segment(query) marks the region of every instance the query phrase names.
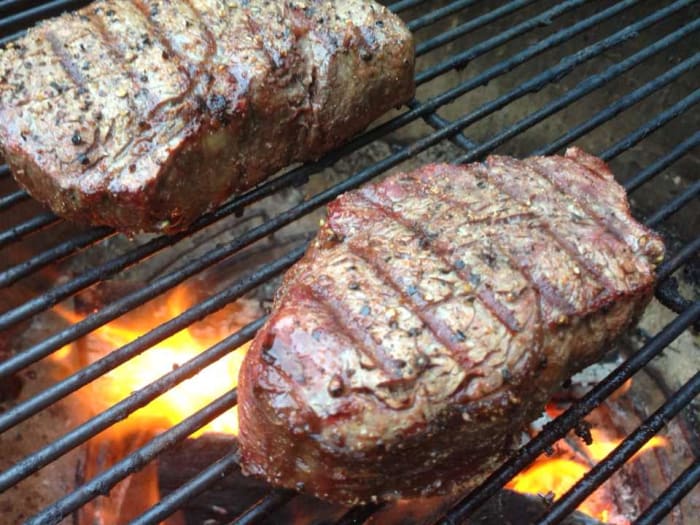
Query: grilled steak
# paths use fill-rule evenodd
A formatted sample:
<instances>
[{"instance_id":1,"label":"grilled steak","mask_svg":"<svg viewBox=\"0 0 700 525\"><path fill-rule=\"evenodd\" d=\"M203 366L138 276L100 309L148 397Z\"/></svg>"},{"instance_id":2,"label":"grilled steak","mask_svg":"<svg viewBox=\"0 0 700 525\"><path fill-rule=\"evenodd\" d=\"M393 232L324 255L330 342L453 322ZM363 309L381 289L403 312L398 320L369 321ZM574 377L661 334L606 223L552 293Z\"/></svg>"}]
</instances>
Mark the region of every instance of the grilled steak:
<instances>
[{"instance_id":1,"label":"grilled steak","mask_svg":"<svg viewBox=\"0 0 700 525\"><path fill-rule=\"evenodd\" d=\"M399 174L342 196L329 205L328 217L304 258L287 273L269 320L251 345L240 374L239 405L243 470L285 487L299 488L329 500L352 504L376 500L446 493L478 483L508 455L521 428L540 414L548 397L568 376L599 358L610 342L638 318L653 293L654 270L665 252L660 238L632 219L625 194L603 162L573 147L562 157L536 157L523 160L491 156L485 163L465 166L431 165L410 174Z\"/></svg>"},{"instance_id":2,"label":"grilled steak","mask_svg":"<svg viewBox=\"0 0 700 525\"><path fill-rule=\"evenodd\" d=\"M17 180L37 199L49 205L54 212L72 220L112 226L124 231L177 231L236 192L250 188L289 163L315 159L352 136L388 110L413 96L413 38L400 20L379 4L365 0L248 1L196 0L102 0L76 12L42 23L0 55L0 144Z\"/></svg>"}]
</instances>

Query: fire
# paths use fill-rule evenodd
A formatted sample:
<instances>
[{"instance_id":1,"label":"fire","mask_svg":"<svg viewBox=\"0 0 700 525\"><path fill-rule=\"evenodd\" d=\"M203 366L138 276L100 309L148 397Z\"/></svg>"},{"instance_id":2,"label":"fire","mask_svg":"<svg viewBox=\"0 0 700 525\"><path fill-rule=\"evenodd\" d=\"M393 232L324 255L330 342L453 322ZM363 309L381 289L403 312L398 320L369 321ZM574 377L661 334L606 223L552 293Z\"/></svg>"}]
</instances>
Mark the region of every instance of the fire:
<instances>
[{"instance_id":1,"label":"fire","mask_svg":"<svg viewBox=\"0 0 700 525\"><path fill-rule=\"evenodd\" d=\"M251 302L241 301L228 306L207 319L181 331L121 365L79 391L80 401L91 414L97 414L184 363L254 319L259 313ZM247 345L230 353L156 399L107 432L124 435L147 428L157 432L178 423L236 386L238 374ZM150 329L180 314L195 302L193 293L187 286L179 286L171 292L119 318L55 353L53 359L67 373L73 372L105 356L110 352L132 341ZM208 432L238 434L237 412L233 410L222 415L197 431L193 436ZM65 307L58 307L54 310L71 324L79 321L84 317Z\"/></svg>"},{"instance_id":2,"label":"fire","mask_svg":"<svg viewBox=\"0 0 700 525\"><path fill-rule=\"evenodd\" d=\"M518 492L536 495L549 495L560 496L565 493L585 475L593 464L602 460L620 444L622 440L608 435L599 428L591 428L591 435L593 442L589 445L577 440L578 454L566 445L558 446L553 457L542 455L527 469L519 474L506 486ZM614 503L603 487L595 492L579 506L578 510L605 523L613 523L617 525L627 525L631 522L624 517L615 515ZM667 445L666 437L655 436L650 440L633 456L632 460L650 449ZM553 414L559 411L548 406L548 413Z\"/></svg>"}]
</instances>

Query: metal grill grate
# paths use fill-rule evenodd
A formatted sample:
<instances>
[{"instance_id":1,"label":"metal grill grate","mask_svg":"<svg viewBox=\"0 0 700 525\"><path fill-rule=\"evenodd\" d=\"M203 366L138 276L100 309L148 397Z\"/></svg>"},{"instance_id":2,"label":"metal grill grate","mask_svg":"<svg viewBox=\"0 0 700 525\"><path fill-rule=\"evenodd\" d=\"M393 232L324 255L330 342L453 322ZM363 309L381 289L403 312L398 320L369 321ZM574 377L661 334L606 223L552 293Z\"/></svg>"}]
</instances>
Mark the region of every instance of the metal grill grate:
<instances>
[{"instance_id":1,"label":"metal grill grate","mask_svg":"<svg viewBox=\"0 0 700 525\"><path fill-rule=\"evenodd\" d=\"M504 153L551 154L600 130L653 96L663 96L663 110L634 120L634 128L614 136L597 154L612 164L652 134L693 113L700 90L684 89L679 81L695 73L700 57L698 51L684 54L677 47L700 30L697 2L687 0L661 4L629 0L593 3L600 9L591 11L583 0L550 3L531 0L514 0L484 9L476 0L441 2L403 0L389 6L406 18L417 39L417 55L422 58L438 51L446 56L417 71L418 98L391 119L361 135L317 162L295 168L236 198L197 221L187 233L152 238L64 282L58 283L0 314L0 331L12 328L97 283L109 279L230 216L242 215L248 206L290 187L305 187L313 174L409 125L424 122L421 135L394 148L393 153L252 228L229 243L218 245L175 270L164 272L142 288L121 297L74 324L51 335L0 363L0 382L168 290L267 237L348 191L448 140L463 151L453 162L473 162L504 145ZM700 318L700 302L680 296L672 275L689 264L700 249L700 236L677 244L659 270L658 300L678 315L639 350L554 421L472 492L464 496L444 517L441 523L460 524L510 480L568 431ZM270 264L261 265L223 290L32 397L0 414L0 433L5 432L163 340L248 293L284 271L303 255L304 246L298 246ZM250 340L265 320L260 318L184 364L0 473L0 492L10 488ZM110 488L237 403L235 389L177 424L30 519L30 523L56 523ZM558 523L700 393L700 372L695 375L604 460L553 505L540 524ZM0 271L0 286L7 289L54 263L79 254L117 234L105 227L81 231ZM137 519L138 524L158 523L237 467L238 453L232 450ZM12 41L38 20L88 3L65 0L38 3L21 0L0 0L0 44ZM686 131L688 137L628 174L623 184L628 192L654 191L656 180L674 163L688 157L700 143L697 119L686 119L696 125ZM560 116L583 99L615 85L617 79L636 74L636 67L658 56L670 57L666 70L626 92L608 93L604 107L594 107L585 121ZM700 466L697 458L637 520L639 524L657 523L698 483ZM10 251L23 240L58 227L62 221L51 213L40 212L0 232L0 249ZM676 213L697 204L700 181L684 184L672 198L644 215L647 225L660 229ZM234 523L251 523L285 505L296 495L287 491L272 491ZM15 189L0 198L0 212L11 211L31 201L25 192ZM530 104L527 113L502 125L498 115L512 103L524 100ZM566 118L571 124L563 135L551 138L540 125L553 117ZM350 510L338 523L361 523L379 508L371 505ZM498 91L498 97L478 98L483 86L501 79L511 79L512 86ZM421 35L449 17L459 22L427 38ZM513 77L522 66L538 65L533 76ZM453 74L483 58L486 62L468 73ZM10 178L7 166L0 166L0 181ZM478 35L473 44L464 45L464 36ZM567 75L575 79L556 91ZM658 37L642 38L651 28ZM493 59L504 46L511 51ZM468 138L462 132L475 127ZM459 115L450 121L444 114Z\"/></svg>"}]
</instances>

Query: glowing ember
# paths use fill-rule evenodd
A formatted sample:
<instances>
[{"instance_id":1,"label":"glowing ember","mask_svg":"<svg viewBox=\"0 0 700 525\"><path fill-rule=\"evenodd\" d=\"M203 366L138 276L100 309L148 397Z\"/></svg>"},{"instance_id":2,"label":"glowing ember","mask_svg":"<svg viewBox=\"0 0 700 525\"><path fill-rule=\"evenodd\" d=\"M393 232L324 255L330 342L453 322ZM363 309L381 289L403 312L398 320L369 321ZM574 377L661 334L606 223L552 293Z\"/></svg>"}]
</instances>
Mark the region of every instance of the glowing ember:
<instances>
[{"instance_id":1,"label":"glowing ember","mask_svg":"<svg viewBox=\"0 0 700 525\"><path fill-rule=\"evenodd\" d=\"M620 444L622 440L608 436L602 429L592 428L590 433L594 441L589 445L577 440L576 450L564 444L558 444L553 456L542 455L527 469L519 474L506 486L516 491L536 495L553 495L555 498L565 493L583 477L594 464L602 460ZM599 488L579 506L578 510L603 522L618 525L627 525L631 522L624 517L618 515L612 496L603 485ZM667 439L656 435L642 447L632 460L650 449L667 445ZM547 412L551 417L560 411L549 406Z\"/></svg>"},{"instance_id":2,"label":"glowing ember","mask_svg":"<svg viewBox=\"0 0 700 525\"><path fill-rule=\"evenodd\" d=\"M230 305L203 321L179 332L106 374L80 391L81 400L90 413L97 414L184 363L254 319L259 313L252 302L240 301ZM236 386L238 373L246 347L233 350L220 360L210 365L191 378L173 388L130 416L126 421L112 428L108 432L122 435L148 427L156 432L176 424ZM73 372L105 356L110 352L130 342L154 327L178 315L197 301L187 287L180 286L168 294L145 305L96 330L79 341L64 348L52 356L68 373ZM207 432L237 434L238 426L236 410L227 412L196 432L194 436ZM71 324L79 321L84 317L62 307L54 310Z\"/></svg>"}]
</instances>

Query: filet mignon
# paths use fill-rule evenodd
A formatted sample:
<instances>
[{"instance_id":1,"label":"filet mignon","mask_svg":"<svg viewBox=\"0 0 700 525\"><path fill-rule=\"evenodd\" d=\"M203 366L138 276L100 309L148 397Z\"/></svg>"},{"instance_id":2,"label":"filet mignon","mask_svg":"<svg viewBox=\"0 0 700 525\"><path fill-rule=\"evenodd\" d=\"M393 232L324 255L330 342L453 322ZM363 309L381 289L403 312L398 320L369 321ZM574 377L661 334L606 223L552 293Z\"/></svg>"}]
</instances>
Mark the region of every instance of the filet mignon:
<instances>
[{"instance_id":1,"label":"filet mignon","mask_svg":"<svg viewBox=\"0 0 700 525\"><path fill-rule=\"evenodd\" d=\"M599 358L613 339L635 322L651 297L655 279L654 270L665 250L659 237L632 219L624 192L603 162L573 147L564 156L528 158L491 157L484 163L464 166L430 165L412 173L389 176L383 181L346 194L329 205L328 217L304 258L287 273L268 322L254 340L242 366L239 387L240 438L244 472L265 478L275 485L300 489L330 500L350 504L386 499L447 493L477 484L507 456L522 427L541 413L546 401L567 377Z\"/></svg>"},{"instance_id":2,"label":"filet mignon","mask_svg":"<svg viewBox=\"0 0 700 525\"><path fill-rule=\"evenodd\" d=\"M78 11L42 23L0 54L0 145L16 179L38 200L47 204L57 214L78 222L107 225L129 232L144 231L172 232L186 227L201 214L234 194L250 188L290 163L314 159L348 139L386 111L410 99L414 93L412 36L400 20L379 4L366 0L249 1L191 0L101 0Z\"/></svg>"}]
</instances>

